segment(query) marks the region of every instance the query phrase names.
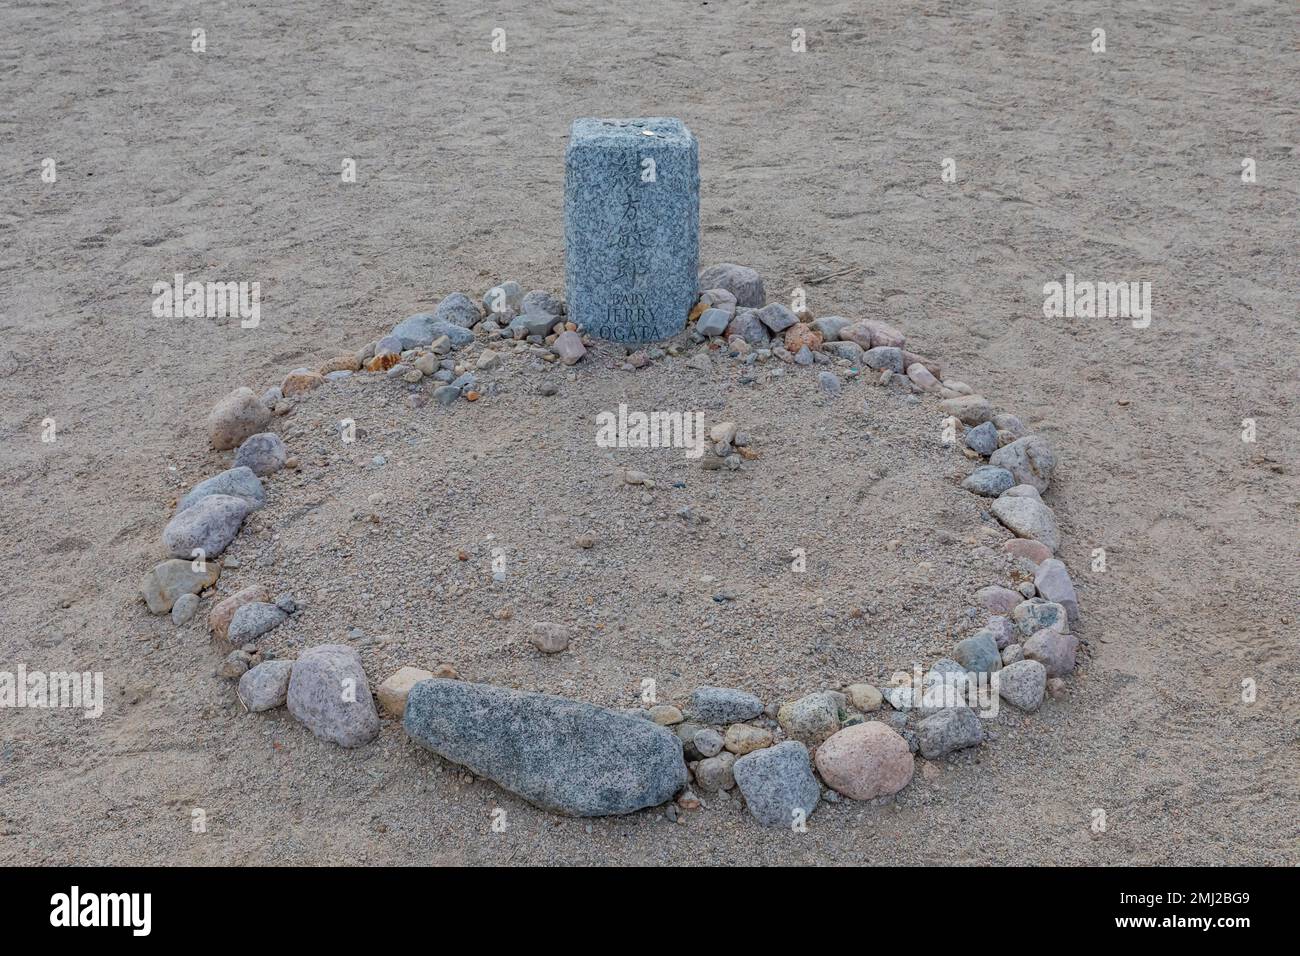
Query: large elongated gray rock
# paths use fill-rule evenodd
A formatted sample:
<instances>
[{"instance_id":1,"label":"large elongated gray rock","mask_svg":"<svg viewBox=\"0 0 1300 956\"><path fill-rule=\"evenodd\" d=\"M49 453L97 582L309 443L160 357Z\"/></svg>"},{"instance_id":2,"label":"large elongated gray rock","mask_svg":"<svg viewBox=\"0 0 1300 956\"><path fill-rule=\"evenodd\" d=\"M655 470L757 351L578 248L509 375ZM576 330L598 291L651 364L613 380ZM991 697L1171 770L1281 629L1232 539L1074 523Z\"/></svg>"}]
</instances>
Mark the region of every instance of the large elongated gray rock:
<instances>
[{"instance_id":1,"label":"large elongated gray rock","mask_svg":"<svg viewBox=\"0 0 1300 956\"><path fill-rule=\"evenodd\" d=\"M200 500L211 495L226 495L241 498L247 502L250 511L260 509L265 503L265 492L259 477L248 466L240 466L219 473L196 484L181 500L177 508L178 512L186 510Z\"/></svg>"},{"instance_id":2,"label":"large elongated gray rock","mask_svg":"<svg viewBox=\"0 0 1300 956\"><path fill-rule=\"evenodd\" d=\"M566 291L568 318L598 337L621 342L644 342L666 338L683 330L697 295L699 208L698 143L685 125L676 118L655 117L636 119L575 119L566 151L565 210L566 256Z\"/></svg>"},{"instance_id":3,"label":"large elongated gray rock","mask_svg":"<svg viewBox=\"0 0 1300 956\"><path fill-rule=\"evenodd\" d=\"M409 693L403 724L408 734L425 747L541 807L574 816L600 816L627 813L669 801L689 780L680 741L672 732L652 722L630 714L550 695L445 679L431 679L416 684Z\"/></svg>"},{"instance_id":4,"label":"large elongated gray rock","mask_svg":"<svg viewBox=\"0 0 1300 956\"><path fill-rule=\"evenodd\" d=\"M244 518L250 510L247 502L242 498L218 494L204 497L190 507L174 516L164 529L161 540L170 553L179 558L192 558L195 551L202 551L204 557L210 559L220 554L235 537Z\"/></svg>"},{"instance_id":5,"label":"large elongated gray rock","mask_svg":"<svg viewBox=\"0 0 1300 956\"><path fill-rule=\"evenodd\" d=\"M798 741L787 741L772 747L755 751L738 758L733 767L733 776L745 799L749 812L764 826L791 826L806 819L816 809L822 791L813 774L809 753L804 744Z\"/></svg>"},{"instance_id":6,"label":"large elongated gray rock","mask_svg":"<svg viewBox=\"0 0 1300 956\"><path fill-rule=\"evenodd\" d=\"M318 645L304 651L293 665L288 688L287 703L290 713L319 738L350 748L368 743L378 735L380 727L379 719L359 655L354 649L345 645Z\"/></svg>"},{"instance_id":7,"label":"large elongated gray rock","mask_svg":"<svg viewBox=\"0 0 1300 956\"><path fill-rule=\"evenodd\" d=\"M1067 569L1061 560L1053 558L1040 563L1035 573L1035 585L1040 595L1048 600L1064 607L1070 621L1076 621L1078 617L1078 607L1077 596Z\"/></svg>"}]
</instances>

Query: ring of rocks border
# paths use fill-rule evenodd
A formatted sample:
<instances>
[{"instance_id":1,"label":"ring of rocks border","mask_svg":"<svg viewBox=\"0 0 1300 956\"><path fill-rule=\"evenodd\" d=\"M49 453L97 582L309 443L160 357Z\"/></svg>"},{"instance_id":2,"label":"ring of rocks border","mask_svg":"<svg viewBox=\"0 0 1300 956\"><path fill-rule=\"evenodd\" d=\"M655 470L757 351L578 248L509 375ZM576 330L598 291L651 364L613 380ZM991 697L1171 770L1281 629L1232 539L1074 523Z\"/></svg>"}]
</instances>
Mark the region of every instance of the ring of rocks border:
<instances>
[{"instance_id":1,"label":"ring of rocks border","mask_svg":"<svg viewBox=\"0 0 1300 956\"><path fill-rule=\"evenodd\" d=\"M774 361L793 370L818 368L817 385L832 399L848 381L874 374L882 386L937 399L950 445L978 465L959 485L990 500L992 515L1015 535L1002 546L1026 578L1014 588L990 584L975 596L988 615L986 624L916 679L880 687L859 683L771 706L740 688L698 687L683 708L664 703L621 711L550 695L461 681L453 666L402 667L378 686L378 700L416 742L544 809L575 816L613 815L664 805L669 819L700 806L698 793L725 798L738 788L751 815L764 825L799 827L823 800L887 800L912 782L916 752L931 760L984 742L980 717L959 696L980 686L1021 711L1036 711L1046 694L1061 696L1076 659L1077 598L1066 566L1054 556L1061 542L1053 511L1043 500L1056 464L1050 445L961 382L945 377L941 363L907 350L903 334L885 322L798 313L766 300L761 277L751 268L725 263L700 270L698 297L685 332L661 347L630 346L623 369L679 359L702 372L714 368L713 353L748 366ZM317 369L296 368L261 396L240 387L219 401L207 420L211 444L216 451L235 449L234 466L199 483L183 497L161 538L172 557L146 573L141 589L151 612L187 622L221 574L216 558L234 540L246 515L267 503L261 478L297 464L269 424L317 389L357 374L379 374L411 384L433 379L432 398L443 408L494 394L490 373L513 354L569 367L583 361L593 343L555 295L507 281L487 291L479 304L459 292L444 297L433 312L414 314L356 354L333 357ZM238 681L238 697L250 712L283 706L318 737L345 747L363 746L379 734L380 720L360 656L346 644L313 645L291 662L259 653L257 640L299 611L292 597L253 584L213 605L208 625L219 646L231 648L216 673ZM701 467L737 469L756 456L733 422L714 425ZM537 624L531 639L541 653L556 653L568 645L561 625ZM472 369L456 354L484 339ZM407 397L417 408L428 400L420 391ZM628 483L648 482L648 476L629 471Z\"/></svg>"}]
</instances>

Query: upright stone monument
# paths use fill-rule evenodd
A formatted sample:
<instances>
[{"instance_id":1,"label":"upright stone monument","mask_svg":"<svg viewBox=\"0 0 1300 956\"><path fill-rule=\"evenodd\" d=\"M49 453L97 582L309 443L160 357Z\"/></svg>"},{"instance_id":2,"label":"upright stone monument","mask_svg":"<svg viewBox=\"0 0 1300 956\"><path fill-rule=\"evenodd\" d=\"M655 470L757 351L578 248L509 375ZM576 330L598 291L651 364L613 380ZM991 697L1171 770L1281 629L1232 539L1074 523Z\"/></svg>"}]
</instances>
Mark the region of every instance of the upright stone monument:
<instances>
[{"instance_id":1,"label":"upright stone monument","mask_svg":"<svg viewBox=\"0 0 1300 956\"><path fill-rule=\"evenodd\" d=\"M682 331L697 297L699 210L698 143L685 125L678 119L655 117L638 119L575 119L566 153L565 218L566 242L566 293L568 317L596 337L630 344L664 339Z\"/></svg>"}]
</instances>

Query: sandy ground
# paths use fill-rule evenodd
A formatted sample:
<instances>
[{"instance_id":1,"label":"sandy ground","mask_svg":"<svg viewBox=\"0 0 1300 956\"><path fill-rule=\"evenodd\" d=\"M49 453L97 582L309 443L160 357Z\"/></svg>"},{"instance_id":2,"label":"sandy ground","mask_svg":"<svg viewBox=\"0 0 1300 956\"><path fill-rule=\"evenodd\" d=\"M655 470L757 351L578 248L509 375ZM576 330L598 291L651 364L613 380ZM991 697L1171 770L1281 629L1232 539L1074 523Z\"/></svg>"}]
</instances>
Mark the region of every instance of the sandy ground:
<instances>
[{"instance_id":1,"label":"sandy ground","mask_svg":"<svg viewBox=\"0 0 1300 956\"><path fill-rule=\"evenodd\" d=\"M1297 428L1296 33L1285 3L1121 3L1043 11L979 4L827 5L797 12L777 3L526 6L495 4L474 15L446 3L229 5L192 14L139 3L7 4L0 13L3 132L0 315L0 665L103 670L109 705L100 721L32 710L0 712L0 860L9 863L1297 863ZM700 138L703 261L738 261L762 270L772 294L841 268L856 270L814 288L813 312L885 318L1052 441L1062 462L1051 493L1081 590L1090 660L1063 700L918 783L893 805L823 805L804 834L763 831L741 814L706 809L673 826L652 813L591 822L556 819L416 753L395 726L355 753L320 744L287 718L240 718L206 637L145 614L137 588L179 485L225 464L203 448L206 409L236 382L265 388L291 368L359 345L451 290L479 293L503 276L557 291L563 274L562 151L573 116L680 115ZM725 490L740 511L748 493L826 488L835 520L884 587L911 568L906 551L885 559L879 508L838 513L872 458L844 454L845 425L818 445L798 425L831 413L791 395L769 456ZM497 507L523 508L545 498L547 454L518 460L499 499L475 483L474 442L563 444L585 406L573 387L527 414L462 408L464 447L446 423L432 462L459 460L464 525L428 537L431 553L481 538ZM1068 273L1099 280L1151 280L1155 319L1144 331L1114 319L1044 319L1041 286ZM153 318L151 285L174 274L261 282L262 324ZM901 508L946 501L924 459L899 467ZM601 537L669 534L670 522L629 512ZM638 604L655 621L674 612L670 589L651 586ZM658 387L612 373L591 400ZM952 620L969 598L932 593L936 620ZM744 420L745 394L723 380L715 398ZM412 584L374 582L375 593L408 603ZM427 647L440 653L463 631L445 622ZM815 640L811 614L789 629L801 647ZM789 523L739 532L783 542ZM341 158L357 158L358 182L339 183ZM352 505L324 494L322 508L340 520ZM1092 28L1107 29L1107 54L1088 51ZM489 829L494 806L511 811L505 834ZM208 810L208 833L191 833L192 808ZM492 28L507 29L508 52L490 53ZM716 656L729 679L746 649ZM789 52L794 27L808 31L807 53ZM189 51L192 28L207 30L207 53ZM1258 182L1240 182L1241 158L1256 160ZM1109 555L1105 574L1086 570L1097 547ZM43 158L57 160L58 183L40 181ZM939 178L945 156L957 159L958 183ZM58 441L40 442L43 419L56 419ZM302 568L326 568L329 554L306 553ZM601 674L597 640L581 673ZM1241 441L1242 419L1257 421L1258 441ZM1096 808L1107 811L1106 833L1089 829ZM496 667L480 645L470 669ZM849 665L829 655L819 679ZM402 636L417 650L425 625Z\"/></svg>"}]
</instances>

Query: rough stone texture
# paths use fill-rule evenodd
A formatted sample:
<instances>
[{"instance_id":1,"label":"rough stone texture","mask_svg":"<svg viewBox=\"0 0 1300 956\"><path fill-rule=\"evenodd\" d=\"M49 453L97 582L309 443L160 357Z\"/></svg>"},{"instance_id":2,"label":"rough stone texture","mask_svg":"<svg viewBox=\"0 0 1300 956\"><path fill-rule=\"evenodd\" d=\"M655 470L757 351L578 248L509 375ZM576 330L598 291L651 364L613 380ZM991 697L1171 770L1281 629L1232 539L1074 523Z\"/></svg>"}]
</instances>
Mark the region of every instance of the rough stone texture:
<instances>
[{"instance_id":1,"label":"rough stone texture","mask_svg":"<svg viewBox=\"0 0 1300 956\"><path fill-rule=\"evenodd\" d=\"M993 634L985 630L981 631L955 644L953 657L967 671L978 673L990 673L1001 668L1001 658L999 649Z\"/></svg>"},{"instance_id":2,"label":"rough stone texture","mask_svg":"<svg viewBox=\"0 0 1300 956\"><path fill-rule=\"evenodd\" d=\"M769 303L756 311L757 318L773 333L780 333L795 324L798 320L792 311L781 303Z\"/></svg>"},{"instance_id":3,"label":"rough stone texture","mask_svg":"<svg viewBox=\"0 0 1300 956\"><path fill-rule=\"evenodd\" d=\"M986 399L978 395L960 395L940 402L940 408L945 414L954 416L967 426L976 426L990 420L993 414L992 408ZM992 464L1001 465L999 461L991 461Z\"/></svg>"},{"instance_id":4,"label":"rough stone texture","mask_svg":"<svg viewBox=\"0 0 1300 956\"><path fill-rule=\"evenodd\" d=\"M1039 436L1031 435L1016 440L996 450L990 457L990 464L1008 469L1020 484L1030 485L1041 493L1047 490L1056 462L1054 454L1046 440Z\"/></svg>"},{"instance_id":5,"label":"rough stone texture","mask_svg":"<svg viewBox=\"0 0 1300 956\"><path fill-rule=\"evenodd\" d=\"M1008 497L1004 495L994 501L991 510L997 519L1019 537L1036 540L1055 553L1060 547L1060 536L1053 511L1041 501L1026 497Z\"/></svg>"},{"instance_id":6,"label":"rough stone texture","mask_svg":"<svg viewBox=\"0 0 1300 956\"><path fill-rule=\"evenodd\" d=\"M838 316L824 316L816 319L811 323L812 327L823 336L823 341L827 343L839 340L840 331L853 324L852 320Z\"/></svg>"},{"instance_id":7,"label":"rough stone texture","mask_svg":"<svg viewBox=\"0 0 1300 956\"><path fill-rule=\"evenodd\" d=\"M190 593L184 593L177 597L172 607L171 616L173 625L180 626L190 621L197 611L200 602L196 594Z\"/></svg>"},{"instance_id":8,"label":"rough stone texture","mask_svg":"<svg viewBox=\"0 0 1300 956\"><path fill-rule=\"evenodd\" d=\"M883 700L881 692L874 685L863 683L856 683L848 686L845 690L848 701L854 708L865 713L876 711L880 706Z\"/></svg>"},{"instance_id":9,"label":"rough stone texture","mask_svg":"<svg viewBox=\"0 0 1300 956\"><path fill-rule=\"evenodd\" d=\"M345 645L319 645L303 651L293 666L287 698L289 712L318 737L345 747L361 746L376 738L381 727L359 655L354 649Z\"/></svg>"},{"instance_id":10,"label":"rough stone texture","mask_svg":"<svg viewBox=\"0 0 1300 956\"><path fill-rule=\"evenodd\" d=\"M767 328L758 317L758 311L743 308L738 310L734 317L725 330L725 336L728 341L738 336L751 345L762 347L767 347L769 336Z\"/></svg>"},{"instance_id":11,"label":"rough stone texture","mask_svg":"<svg viewBox=\"0 0 1300 956\"><path fill-rule=\"evenodd\" d=\"M546 809L577 816L598 816L627 813L669 801L689 781L681 746L673 732L643 718L578 701L481 684L436 679L419 683L409 693L403 725L409 735L422 745Z\"/></svg>"},{"instance_id":12,"label":"rough stone texture","mask_svg":"<svg viewBox=\"0 0 1300 956\"><path fill-rule=\"evenodd\" d=\"M459 348L474 342L474 334L467 329L445 320L441 320L428 313L419 313L408 317L394 327L390 334L398 339L402 349L412 349L430 346L441 336L448 336L450 347Z\"/></svg>"},{"instance_id":13,"label":"rough stone texture","mask_svg":"<svg viewBox=\"0 0 1300 956\"><path fill-rule=\"evenodd\" d=\"M998 449L997 427L989 420L968 430L965 434L963 439L966 446L977 453L986 457Z\"/></svg>"},{"instance_id":14,"label":"rough stone texture","mask_svg":"<svg viewBox=\"0 0 1300 956\"><path fill-rule=\"evenodd\" d=\"M697 730L692 739L696 751L706 758L715 756L723 750L724 738L718 731L710 727L705 727Z\"/></svg>"},{"instance_id":15,"label":"rough stone texture","mask_svg":"<svg viewBox=\"0 0 1300 956\"><path fill-rule=\"evenodd\" d=\"M263 430L270 421L273 414L250 388L242 387L236 389L220 400L208 416L207 424L211 446L218 451L237 447L247 437Z\"/></svg>"},{"instance_id":16,"label":"rough stone texture","mask_svg":"<svg viewBox=\"0 0 1300 956\"><path fill-rule=\"evenodd\" d=\"M1003 667L996 677L999 696L1019 709L1032 712L1040 706L1044 695L1048 676L1045 666L1036 660L1022 659Z\"/></svg>"},{"instance_id":17,"label":"rough stone texture","mask_svg":"<svg viewBox=\"0 0 1300 956\"><path fill-rule=\"evenodd\" d=\"M250 511L259 509L265 505L265 491L259 478L248 467L236 467L217 474L196 484L181 500L177 508L178 512L186 510L202 499L211 495L225 495L244 499L247 503Z\"/></svg>"},{"instance_id":18,"label":"rough stone texture","mask_svg":"<svg viewBox=\"0 0 1300 956\"><path fill-rule=\"evenodd\" d=\"M454 292L443 299L436 308L434 314L434 324L445 323L467 329L472 328L481 321L482 316L478 307L468 296L460 292Z\"/></svg>"},{"instance_id":19,"label":"rough stone texture","mask_svg":"<svg viewBox=\"0 0 1300 956\"><path fill-rule=\"evenodd\" d=\"M826 692L817 692L783 705L778 712L778 721L788 736L814 746L822 742L840 729L839 712L839 701L836 696Z\"/></svg>"},{"instance_id":20,"label":"rough stone texture","mask_svg":"<svg viewBox=\"0 0 1300 956\"><path fill-rule=\"evenodd\" d=\"M558 336L552 347L555 353L564 365L569 366L573 365L585 356L586 350L579 333L567 330Z\"/></svg>"},{"instance_id":21,"label":"rough stone texture","mask_svg":"<svg viewBox=\"0 0 1300 956\"><path fill-rule=\"evenodd\" d=\"M903 370L903 364L902 351L896 347L881 346L869 349L864 353L863 362L867 367L877 370L888 370L892 372L901 374Z\"/></svg>"},{"instance_id":22,"label":"rough stone texture","mask_svg":"<svg viewBox=\"0 0 1300 956\"><path fill-rule=\"evenodd\" d=\"M1023 646L1018 643L1012 642L1005 647L1002 652L1002 659L1004 668L1011 664L1024 659Z\"/></svg>"},{"instance_id":23,"label":"rough stone texture","mask_svg":"<svg viewBox=\"0 0 1300 956\"><path fill-rule=\"evenodd\" d=\"M1036 565L1052 557L1052 551L1039 542L1027 539L1014 538L1003 543L1003 551L1014 556L1027 560Z\"/></svg>"},{"instance_id":24,"label":"rough stone texture","mask_svg":"<svg viewBox=\"0 0 1300 956\"><path fill-rule=\"evenodd\" d=\"M916 726L921 754L927 758L933 759L959 749L980 744L984 737L979 717L967 707L955 707L944 709L919 721Z\"/></svg>"},{"instance_id":25,"label":"rough stone texture","mask_svg":"<svg viewBox=\"0 0 1300 956\"><path fill-rule=\"evenodd\" d=\"M737 759L733 768L735 781L745 799L748 810L762 825L791 827L801 816L804 820L814 812L822 792L813 773L807 748L799 741L787 741L772 747L755 751Z\"/></svg>"},{"instance_id":26,"label":"rough stone texture","mask_svg":"<svg viewBox=\"0 0 1300 956\"><path fill-rule=\"evenodd\" d=\"M283 396L290 397L304 395L314 390L324 384L324 377L309 369L302 368L291 371L282 381L280 386Z\"/></svg>"},{"instance_id":27,"label":"rough stone texture","mask_svg":"<svg viewBox=\"0 0 1300 956\"><path fill-rule=\"evenodd\" d=\"M734 769L736 758L734 753L724 752L702 760L695 766L694 775L698 788L706 792L714 792L731 789L735 786Z\"/></svg>"},{"instance_id":28,"label":"rough stone texture","mask_svg":"<svg viewBox=\"0 0 1300 956\"><path fill-rule=\"evenodd\" d=\"M700 316L696 324L696 331L701 335L708 337L717 337L725 332L732 319L733 314L719 308L708 308Z\"/></svg>"},{"instance_id":29,"label":"rough stone texture","mask_svg":"<svg viewBox=\"0 0 1300 956\"><path fill-rule=\"evenodd\" d=\"M980 633L987 633L993 637L996 645L1000 650L1016 640L1016 628L1010 619L1003 615L996 615L990 618Z\"/></svg>"},{"instance_id":30,"label":"rough stone texture","mask_svg":"<svg viewBox=\"0 0 1300 956\"><path fill-rule=\"evenodd\" d=\"M243 674L239 680L238 689L240 698L250 711L259 712L281 706L286 702L293 665L292 661L278 659L263 662L255 666Z\"/></svg>"},{"instance_id":31,"label":"rough stone texture","mask_svg":"<svg viewBox=\"0 0 1300 956\"><path fill-rule=\"evenodd\" d=\"M755 695L736 689L704 686L695 689L692 693L688 710L694 720L709 724L727 724L749 720L759 716L763 710L763 704Z\"/></svg>"},{"instance_id":32,"label":"rough stone texture","mask_svg":"<svg viewBox=\"0 0 1300 956\"><path fill-rule=\"evenodd\" d=\"M1010 472L1005 469L988 465L982 465L962 481L960 486L966 490L985 497L996 498L1012 487L1015 481Z\"/></svg>"},{"instance_id":33,"label":"rough stone texture","mask_svg":"<svg viewBox=\"0 0 1300 956\"><path fill-rule=\"evenodd\" d=\"M920 363L913 363L907 367L906 372L909 379L920 388L927 391L933 390L939 385L939 381L929 369Z\"/></svg>"},{"instance_id":34,"label":"rough stone texture","mask_svg":"<svg viewBox=\"0 0 1300 956\"><path fill-rule=\"evenodd\" d=\"M1072 672L1075 665L1078 642L1076 636L1051 628L1034 632L1023 644L1025 658L1040 662L1046 669L1048 677L1062 677Z\"/></svg>"},{"instance_id":35,"label":"rough stone texture","mask_svg":"<svg viewBox=\"0 0 1300 956\"><path fill-rule=\"evenodd\" d=\"M191 558L196 549L201 549L206 559L211 559L220 554L235 537L244 518L249 512L248 504L244 499L225 495L208 495L173 517L163 530L162 541L168 552L178 557Z\"/></svg>"},{"instance_id":36,"label":"rough stone texture","mask_svg":"<svg viewBox=\"0 0 1300 956\"><path fill-rule=\"evenodd\" d=\"M1064 606L1053 602L1040 600L1029 600L1021 603L1012 611L1012 618L1021 635L1028 636L1044 629L1052 629L1064 632L1070 630L1068 623L1068 615Z\"/></svg>"},{"instance_id":37,"label":"rough stone texture","mask_svg":"<svg viewBox=\"0 0 1300 956\"><path fill-rule=\"evenodd\" d=\"M579 323L593 336L621 342L644 342L667 338L682 330L697 297L699 202L698 144L681 120L659 117L632 119L583 118L573 121L565 158L566 296L570 320ZM645 182L646 159L654 162L654 182Z\"/></svg>"},{"instance_id":38,"label":"rough stone texture","mask_svg":"<svg viewBox=\"0 0 1300 956\"><path fill-rule=\"evenodd\" d=\"M410 691L418 683L424 680L434 679L435 675L428 670L404 665L382 682L376 690L379 703L384 712L395 717L403 717Z\"/></svg>"},{"instance_id":39,"label":"rough stone texture","mask_svg":"<svg viewBox=\"0 0 1300 956\"><path fill-rule=\"evenodd\" d=\"M1039 594L1048 600L1064 607L1070 621L1076 621L1078 617L1078 605L1076 592L1068 572L1063 562L1058 559L1051 558L1041 562L1035 572L1034 583Z\"/></svg>"},{"instance_id":40,"label":"rough stone texture","mask_svg":"<svg viewBox=\"0 0 1300 956\"><path fill-rule=\"evenodd\" d=\"M817 749L815 759L816 767L826 784L837 792L856 800L868 800L897 793L910 783L914 770L914 760L907 742L895 731L880 721L870 721L845 728L834 734Z\"/></svg>"},{"instance_id":41,"label":"rough stone texture","mask_svg":"<svg viewBox=\"0 0 1300 956\"><path fill-rule=\"evenodd\" d=\"M822 351L856 365L861 364L863 360L864 352L862 348L855 343L847 341L823 341Z\"/></svg>"},{"instance_id":42,"label":"rough stone texture","mask_svg":"<svg viewBox=\"0 0 1300 956\"><path fill-rule=\"evenodd\" d=\"M216 640L227 640L229 626L237 610L244 605L255 602L269 603L271 599L269 592L263 585L252 585L232 594L216 604L209 613L209 628Z\"/></svg>"},{"instance_id":43,"label":"rough stone texture","mask_svg":"<svg viewBox=\"0 0 1300 956\"><path fill-rule=\"evenodd\" d=\"M240 646L255 641L287 620L289 615L272 603L258 602L249 602L238 606L233 613L227 631L226 639L233 645Z\"/></svg>"},{"instance_id":44,"label":"rough stone texture","mask_svg":"<svg viewBox=\"0 0 1300 956\"><path fill-rule=\"evenodd\" d=\"M530 629L529 641L540 651L547 654L554 654L559 653L567 649L570 639L570 630L563 625L551 622L535 622Z\"/></svg>"},{"instance_id":45,"label":"rough stone texture","mask_svg":"<svg viewBox=\"0 0 1300 956\"><path fill-rule=\"evenodd\" d=\"M489 289L482 298L482 308L489 316L498 318L515 315L522 311L524 294L522 288L519 283L513 280L508 280Z\"/></svg>"},{"instance_id":46,"label":"rough stone texture","mask_svg":"<svg viewBox=\"0 0 1300 956\"><path fill-rule=\"evenodd\" d=\"M728 727L724 737L724 746L728 752L738 755L742 755L771 746L773 742L773 733L767 729L742 723L737 723Z\"/></svg>"},{"instance_id":47,"label":"rough stone texture","mask_svg":"<svg viewBox=\"0 0 1300 956\"><path fill-rule=\"evenodd\" d=\"M236 469L246 467L259 477L269 475L282 469L288 456L284 443L277 434L270 432L262 432L249 437L239 446L234 462Z\"/></svg>"},{"instance_id":48,"label":"rough stone texture","mask_svg":"<svg viewBox=\"0 0 1300 956\"><path fill-rule=\"evenodd\" d=\"M799 323L786 330L783 343L786 350L792 353L796 353L803 348L807 348L812 351L817 351L821 349L823 342L821 334L807 324Z\"/></svg>"},{"instance_id":49,"label":"rough stone texture","mask_svg":"<svg viewBox=\"0 0 1300 956\"><path fill-rule=\"evenodd\" d=\"M723 263L700 270L697 280L697 287L702 291L716 288L725 290L734 296L738 307L761 308L766 304L766 297L762 278L755 269L730 263Z\"/></svg>"},{"instance_id":50,"label":"rough stone texture","mask_svg":"<svg viewBox=\"0 0 1300 956\"><path fill-rule=\"evenodd\" d=\"M1019 593L1006 587L993 585L982 588L976 592L976 599L988 610L994 614L1009 614L1023 599Z\"/></svg>"}]
</instances>

